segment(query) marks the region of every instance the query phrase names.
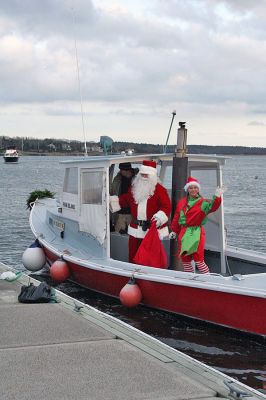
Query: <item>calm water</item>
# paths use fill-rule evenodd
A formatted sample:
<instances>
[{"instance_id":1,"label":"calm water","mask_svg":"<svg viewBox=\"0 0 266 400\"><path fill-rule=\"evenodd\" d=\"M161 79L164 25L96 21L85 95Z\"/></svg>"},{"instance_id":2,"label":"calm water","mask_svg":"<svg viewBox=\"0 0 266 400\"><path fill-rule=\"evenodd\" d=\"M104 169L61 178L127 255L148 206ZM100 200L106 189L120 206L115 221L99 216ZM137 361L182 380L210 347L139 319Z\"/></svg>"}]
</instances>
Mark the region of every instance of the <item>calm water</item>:
<instances>
[{"instance_id":1,"label":"calm water","mask_svg":"<svg viewBox=\"0 0 266 400\"><path fill-rule=\"evenodd\" d=\"M133 310L127 310L117 301L104 296L100 296L74 285L66 283L59 286L60 289L77 298L136 327L181 351L257 389L266 389L266 342L226 330L175 316L166 313L154 311L141 306ZM22 269L21 258L23 252L34 240L28 224L29 212L26 208L26 200L30 192L37 189L47 189L60 194L63 176L63 169L59 162L63 158L53 157L21 157L18 164L6 164L2 161L0 181L1 193L0 235L1 233L0 261L13 266L18 269ZM228 160L224 170L224 181L229 190L224 194L225 216L228 242L232 245L262 252L266 252L266 231L265 222L266 192L266 156L239 156Z\"/></svg>"}]
</instances>

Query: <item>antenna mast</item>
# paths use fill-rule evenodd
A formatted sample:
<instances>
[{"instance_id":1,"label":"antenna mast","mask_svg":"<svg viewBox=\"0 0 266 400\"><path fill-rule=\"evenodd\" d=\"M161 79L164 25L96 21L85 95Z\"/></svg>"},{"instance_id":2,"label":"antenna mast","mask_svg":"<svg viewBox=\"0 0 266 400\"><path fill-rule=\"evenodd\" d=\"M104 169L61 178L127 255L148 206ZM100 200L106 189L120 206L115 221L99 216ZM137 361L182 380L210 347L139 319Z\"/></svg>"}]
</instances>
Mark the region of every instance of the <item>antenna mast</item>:
<instances>
[{"instance_id":1,"label":"antenna mast","mask_svg":"<svg viewBox=\"0 0 266 400\"><path fill-rule=\"evenodd\" d=\"M166 143L163 149L163 153L166 153L167 149L168 142L172 126L176 113L175 109L172 113L172 118L168 134L167 138Z\"/></svg>"},{"instance_id":2,"label":"antenna mast","mask_svg":"<svg viewBox=\"0 0 266 400\"><path fill-rule=\"evenodd\" d=\"M75 45L76 63L77 72L79 91L80 101L80 105L82 122L82 126L84 143L84 148L85 154L83 155L87 156L88 155L87 150L86 137L85 132L84 121L83 104L82 91L80 79L80 73L78 56L77 45L76 37L75 32L75 25L76 27L75 20L74 10L72 16L73 14L74 32L74 41Z\"/></svg>"}]
</instances>

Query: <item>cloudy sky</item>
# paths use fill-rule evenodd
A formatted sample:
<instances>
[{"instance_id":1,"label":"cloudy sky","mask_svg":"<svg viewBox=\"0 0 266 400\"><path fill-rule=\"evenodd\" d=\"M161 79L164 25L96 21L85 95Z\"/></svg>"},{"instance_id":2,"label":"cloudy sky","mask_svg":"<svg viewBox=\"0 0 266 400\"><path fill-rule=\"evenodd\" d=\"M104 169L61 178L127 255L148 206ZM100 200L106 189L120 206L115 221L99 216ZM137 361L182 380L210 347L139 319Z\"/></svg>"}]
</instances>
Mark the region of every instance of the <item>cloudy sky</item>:
<instances>
[{"instance_id":1,"label":"cloudy sky","mask_svg":"<svg viewBox=\"0 0 266 400\"><path fill-rule=\"evenodd\" d=\"M132 141L142 143L165 143L174 109L176 114L169 142L175 144L178 121L187 121L188 144L237 145L266 147L266 0L37 0L0 0L0 135L59 138L98 141L101 135L111 136L115 141Z\"/></svg>"}]
</instances>

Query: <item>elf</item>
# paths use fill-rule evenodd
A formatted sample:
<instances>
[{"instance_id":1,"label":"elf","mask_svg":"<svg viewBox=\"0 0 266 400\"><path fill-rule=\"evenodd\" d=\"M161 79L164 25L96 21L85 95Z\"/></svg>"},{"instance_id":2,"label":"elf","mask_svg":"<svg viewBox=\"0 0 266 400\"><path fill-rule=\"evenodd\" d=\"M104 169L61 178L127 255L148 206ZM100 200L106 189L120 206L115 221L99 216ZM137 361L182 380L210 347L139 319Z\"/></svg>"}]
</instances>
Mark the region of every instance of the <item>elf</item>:
<instances>
[{"instance_id":1,"label":"elf","mask_svg":"<svg viewBox=\"0 0 266 400\"><path fill-rule=\"evenodd\" d=\"M215 194L211 200L203 198L200 194L200 185L197 179L189 177L185 186L184 189L187 193L186 197L181 199L177 204L173 220L171 226L172 231L169 236L171 238L176 238L176 234L178 237L178 257L181 258L185 272L194 272L194 269L192 265L192 260L194 260L197 268L202 273L209 273L209 269L204 260L205 234L203 226L207 221L207 216L208 214L216 211L221 205L221 196L225 191L225 187L217 188Z\"/></svg>"}]
</instances>

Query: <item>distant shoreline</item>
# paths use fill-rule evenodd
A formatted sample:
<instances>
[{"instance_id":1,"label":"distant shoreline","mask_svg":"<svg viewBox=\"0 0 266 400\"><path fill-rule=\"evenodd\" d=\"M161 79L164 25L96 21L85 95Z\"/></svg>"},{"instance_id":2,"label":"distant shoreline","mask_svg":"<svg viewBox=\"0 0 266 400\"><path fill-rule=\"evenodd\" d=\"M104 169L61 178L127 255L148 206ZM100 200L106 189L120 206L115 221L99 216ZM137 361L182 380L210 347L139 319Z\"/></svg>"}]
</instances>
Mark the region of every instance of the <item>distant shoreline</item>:
<instances>
[{"instance_id":1,"label":"distant shoreline","mask_svg":"<svg viewBox=\"0 0 266 400\"><path fill-rule=\"evenodd\" d=\"M58 157L67 157L65 156L74 157L84 157L84 153L74 153L70 152L66 153L60 152L42 153L30 152L26 152L20 153L22 152L18 151L19 155L19 157L27 156L40 157L49 157L53 156ZM236 152L227 152L223 153L213 152L193 152L188 151L187 155L192 154L198 154L224 156L266 156L266 151L264 152L259 153L255 152L247 152L243 153L235 151ZM152 152L134 152L133 155L150 154L162 154L164 153ZM105 154L101 152L95 153L97 152L91 152L93 153L88 152L88 156L102 156ZM109 153L107 154L122 156L121 153L111 152L113 153ZM167 154L173 154L173 152L167 152ZM4 153L3 152L0 156L4 157ZM129 156L125 156L123 157L127 157Z\"/></svg>"},{"instance_id":2,"label":"distant shoreline","mask_svg":"<svg viewBox=\"0 0 266 400\"><path fill-rule=\"evenodd\" d=\"M81 157L84 156L84 144L81 142L71 142L66 145L65 141L61 140L54 141L55 144L51 143L52 139L48 140L47 139L36 141L36 139L25 139L23 144L17 139L9 139L5 138L5 142L2 137L2 142L0 147L2 157L8 145L16 148L20 155L35 156L77 156ZM260 147L234 146L229 146L191 145L187 145L188 153L191 154L228 155L266 155L266 148ZM111 154L116 155L129 152L133 154L162 154L165 146L158 144L137 143L129 142L112 142L111 149ZM94 156L105 155L99 143L87 142L87 146L88 156ZM174 153L176 145L167 145L167 153Z\"/></svg>"}]
</instances>

